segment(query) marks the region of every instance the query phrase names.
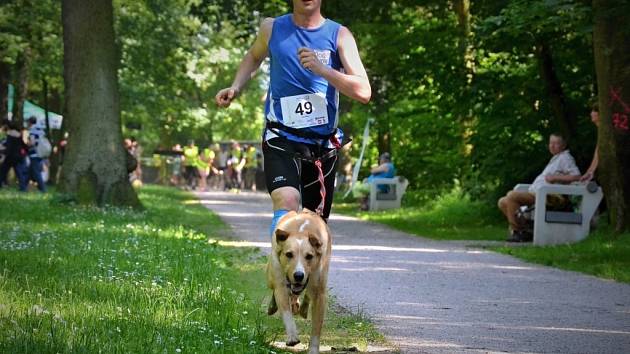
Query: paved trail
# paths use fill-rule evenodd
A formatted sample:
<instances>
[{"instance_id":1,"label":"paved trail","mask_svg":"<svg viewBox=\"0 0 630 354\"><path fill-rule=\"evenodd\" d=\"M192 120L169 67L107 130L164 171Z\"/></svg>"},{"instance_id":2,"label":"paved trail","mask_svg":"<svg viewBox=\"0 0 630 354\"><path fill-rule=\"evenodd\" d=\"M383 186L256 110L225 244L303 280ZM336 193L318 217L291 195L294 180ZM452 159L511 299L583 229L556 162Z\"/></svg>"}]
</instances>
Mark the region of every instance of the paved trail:
<instances>
[{"instance_id":1,"label":"paved trail","mask_svg":"<svg viewBox=\"0 0 630 354\"><path fill-rule=\"evenodd\" d=\"M360 309L369 316L392 343L406 353L630 353L630 286L585 275L525 263L510 257L468 247L463 242L438 242L413 236L379 225L333 214L329 223L333 234L333 256L329 279L330 291L345 308ZM253 242L264 250L270 250L268 227L271 216L271 206L268 194L208 192L198 194L204 204L231 226L236 238Z\"/></svg>"}]
</instances>

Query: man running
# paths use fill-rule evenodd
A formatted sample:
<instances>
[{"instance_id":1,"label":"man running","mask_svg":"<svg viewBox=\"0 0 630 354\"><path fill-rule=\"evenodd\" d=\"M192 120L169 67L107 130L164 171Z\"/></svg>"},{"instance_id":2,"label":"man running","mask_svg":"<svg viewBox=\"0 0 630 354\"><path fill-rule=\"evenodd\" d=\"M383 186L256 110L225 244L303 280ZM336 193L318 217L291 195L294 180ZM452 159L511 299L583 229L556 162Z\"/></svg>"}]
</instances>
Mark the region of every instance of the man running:
<instances>
[{"instance_id":1,"label":"man running","mask_svg":"<svg viewBox=\"0 0 630 354\"><path fill-rule=\"evenodd\" d=\"M219 91L215 97L218 107L227 107L238 95L266 57L270 56L270 82L265 105L266 124L263 139L264 168L267 188L271 195L274 212L270 233L274 230L278 220L290 210L298 210L301 201L303 207L318 211L326 221L330 213L337 163L336 149L340 148L343 135L337 127L338 123L339 92L364 104L370 101L371 89L365 69L361 61L356 43L350 31L345 27L329 19L324 18L321 13L321 0L293 0L293 12L276 18L266 18L262 23L255 41L241 62L232 85Z\"/></svg>"}]
</instances>

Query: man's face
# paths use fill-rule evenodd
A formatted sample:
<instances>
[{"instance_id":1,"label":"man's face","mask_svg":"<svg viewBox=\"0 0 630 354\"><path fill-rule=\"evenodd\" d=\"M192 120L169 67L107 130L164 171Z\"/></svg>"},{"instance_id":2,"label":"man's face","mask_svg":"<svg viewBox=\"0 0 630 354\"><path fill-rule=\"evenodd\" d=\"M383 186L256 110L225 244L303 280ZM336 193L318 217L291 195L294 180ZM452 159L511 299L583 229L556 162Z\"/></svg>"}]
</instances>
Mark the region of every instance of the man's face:
<instances>
[{"instance_id":1,"label":"man's face","mask_svg":"<svg viewBox=\"0 0 630 354\"><path fill-rule=\"evenodd\" d=\"M594 124L598 126L600 121L599 118L599 113L600 112L592 110L590 114L591 120Z\"/></svg>"},{"instance_id":2,"label":"man's face","mask_svg":"<svg viewBox=\"0 0 630 354\"><path fill-rule=\"evenodd\" d=\"M321 0L293 0L293 6L294 12L301 13L309 13L320 9L321 4Z\"/></svg>"},{"instance_id":3,"label":"man's face","mask_svg":"<svg viewBox=\"0 0 630 354\"><path fill-rule=\"evenodd\" d=\"M554 135L551 135L549 139L549 143L548 147L551 154L555 155L563 151L565 147L565 144L562 138Z\"/></svg>"}]
</instances>

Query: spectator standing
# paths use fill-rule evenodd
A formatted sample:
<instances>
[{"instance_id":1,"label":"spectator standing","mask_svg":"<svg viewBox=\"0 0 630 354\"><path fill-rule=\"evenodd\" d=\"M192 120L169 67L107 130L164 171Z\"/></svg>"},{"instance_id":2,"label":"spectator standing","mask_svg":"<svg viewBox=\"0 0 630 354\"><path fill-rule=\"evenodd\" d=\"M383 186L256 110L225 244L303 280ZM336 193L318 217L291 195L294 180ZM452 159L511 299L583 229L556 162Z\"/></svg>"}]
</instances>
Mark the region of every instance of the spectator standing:
<instances>
[{"instance_id":1,"label":"spectator standing","mask_svg":"<svg viewBox=\"0 0 630 354\"><path fill-rule=\"evenodd\" d=\"M191 140L188 145L184 147L183 154L183 160L185 171L186 187L195 190L199 183L199 173L198 168L199 150L194 141L195 140Z\"/></svg>"},{"instance_id":2,"label":"spectator standing","mask_svg":"<svg viewBox=\"0 0 630 354\"><path fill-rule=\"evenodd\" d=\"M133 171L134 179L137 183L142 184L142 168L141 159L143 150L141 146L135 137L130 137L131 144L131 148L130 152L134 157L137 162L135 171Z\"/></svg>"},{"instance_id":3,"label":"spectator standing","mask_svg":"<svg viewBox=\"0 0 630 354\"><path fill-rule=\"evenodd\" d=\"M599 160L598 153L598 145L597 143L593 156L592 161L588 169L580 179L581 182L589 182L595 177L595 173L597 169ZM599 120L599 109L597 101L592 106L590 117L593 124L599 129L600 118Z\"/></svg>"},{"instance_id":4,"label":"spectator standing","mask_svg":"<svg viewBox=\"0 0 630 354\"><path fill-rule=\"evenodd\" d=\"M244 188L250 190L256 190L256 183L257 159L258 154L257 149L252 145L250 145L245 148L245 162L243 170Z\"/></svg>"},{"instance_id":5,"label":"spectator standing","mask_svg":"<svg viewBox=\"0 0 630 354\"><path fill-rule=\"evenodd\" d=\"M29 145L28 154L29 159L28 168L28 179L35 181L40 192L46 192L46 187L43 175L44 160L49 156L45 156L41 149L46 142L45 132L42 128L37 126L37 118L32 116L28 120L28 147Z\"/></svg>"},{"instance_id":6,"label":"spectator standing","mask_svg":"<svg viewBox=\"0 0 630 354\"><path fill-rule=\"evenodd\" d=\"M6 184L8 173L12 167L14 171L19 184L19 191L27 191L28 179L25 162L28 151L28 147L24 142L22 133L16 123L5 119L2 124L2 129L6 134L6 138L4 144L4 152L5 158L0 166L0 189Z\"/></svg>"},{"instance_id":7,"label":"spectator standing","mask_svg":"<svg viewBox=\"0 0 630 354\"><path fill-rule=\"evenodd\" d=\"M242 184L242 171L245 164L245 160L243 152L239 143L234 141L232 144L232 148L230 152L230 157L228 160L228 177L230 188L239 190L243 187Z\"/></svg>"},{"instance_id":8,"label":"spectator standing","mask_svg":"<svg viewBox=\"0 0 630 354\"><path fill-rule=\"evenodd\" d=\"M200 177L200 181L199 186L202 191L207 191L207 181L212 165L215 155L214 151L209 147L204 149L203 149L199 157L198 162L198 169Z\"/></svg>"},{"instance_id":9,"label":"spectator standing","mask_svg":"<svg viewBox=\"0 0 630 354\"><path fill-rule=\"evenodd\" d=\"M171 160L171 176L170 181L172 185L179 186L181 181L181 174L182 162L183 158L182 157L183 151L180 144L175 144L172 149L173 152L173 156Z\"/></svg>"}]
</instances>

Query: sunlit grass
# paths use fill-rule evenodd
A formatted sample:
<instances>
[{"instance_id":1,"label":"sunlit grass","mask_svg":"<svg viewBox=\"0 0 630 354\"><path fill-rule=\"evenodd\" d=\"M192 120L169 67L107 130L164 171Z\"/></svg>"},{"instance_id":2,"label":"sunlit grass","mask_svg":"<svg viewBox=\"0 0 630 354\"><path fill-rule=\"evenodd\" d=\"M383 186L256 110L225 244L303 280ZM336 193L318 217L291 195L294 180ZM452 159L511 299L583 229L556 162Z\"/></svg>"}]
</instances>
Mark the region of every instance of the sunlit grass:
<instances>
[{"instance_id":1,"label":"sunlit grass","mask_svg":"<svg viewBox=\"0 0 630 354\"><path fill-rule=\"evenodd\" d=\"M359 211L356 203L341 202L333 204L333 212L356 216L362 219L377 222L388 225L398 230L433 239L450 240L504 240L507 235L507 226L498 219L496 210L485 204L462 197L459 193L453 192L437 198L431 202L421 206L407 207L382 211L366 212Z\"/></svg>"},{"instance_id":2,"label":"sunlit grass","mask_svg":"<svg viewBox=\"0 0 630 354\"><path fill-rule=\"evenodd\" d=\"M173 189L146 186L139 190L145 211L140 212L128 209L85 207L58 203L54 195L28 194L0 191L0 353L122 352L129 353L176 353L197 352L220 353L278 353L283 351L269 345L273 340L284 341L284 330L280 318L266 316L266 298L269 294L264 278L265 257L256 249L245 247L226 247L216 242L227 229L217 217L195 201L189 194ZM382 339L367 320L355 321L352 314L330 311L321 343L339 347L344 345ZM303 341L308 342L307 322L299 321Z\"/></svg>"},{"instance_id":3,"label":"sunlit grass","mask_svg":"<svg viewBox=\"0 0 630 354\"><path fill-rule=\"evenodd\" d=\"M498 247L493 249L499 252L512 255L528 261L569 270L591 274L600 277L630 283L630 233L614 235L609 227L603 227L591 234L583 241L575 244L540 247Z\"/></svg>"}]
</instances>

